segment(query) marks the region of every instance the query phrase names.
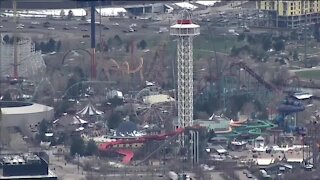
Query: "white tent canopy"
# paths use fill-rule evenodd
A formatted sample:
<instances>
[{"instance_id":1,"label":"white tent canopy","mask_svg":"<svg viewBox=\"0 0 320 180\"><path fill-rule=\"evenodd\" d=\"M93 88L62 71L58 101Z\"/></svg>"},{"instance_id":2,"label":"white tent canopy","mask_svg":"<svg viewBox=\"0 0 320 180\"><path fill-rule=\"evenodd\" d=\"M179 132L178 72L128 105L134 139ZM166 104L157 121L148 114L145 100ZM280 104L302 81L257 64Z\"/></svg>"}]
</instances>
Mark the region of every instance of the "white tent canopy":
<instances>
[{"instance_id":1,"label":"white tent canopy","mask_svg":"<svg viewBox=\"0 0 320 180\"><path fill-rule=\"evenodd\" d=\"M81 116L90 116L99 115L103 114L103 112L99 110L98 110L90 103L88 103L83 109L76 113L77 114Z\"/></svg>"},{"instance_id":2,"label":"white tent canopy","mask_svg":"<svg viewBox=\"0 0 320 180\"><path fill-rule=\"evenodd\" d=\"M65 115L60 118L52 122L55 124L59 124L67 126L68 125L80 125L87 124L88 122L82 119L78 116L77 115L75 116L69 115Z\"/></svg>"},{"instance_id":3,"label":"white tent canopy","mask_svg":"<svg viewBox=\"0 0 320 180\"><path fill-rule=\"evenodd\" d=\"M87 124L88 122L82 119L78 116L73 116L73 120L72 124Z\"/></svg>"}]
</instances>

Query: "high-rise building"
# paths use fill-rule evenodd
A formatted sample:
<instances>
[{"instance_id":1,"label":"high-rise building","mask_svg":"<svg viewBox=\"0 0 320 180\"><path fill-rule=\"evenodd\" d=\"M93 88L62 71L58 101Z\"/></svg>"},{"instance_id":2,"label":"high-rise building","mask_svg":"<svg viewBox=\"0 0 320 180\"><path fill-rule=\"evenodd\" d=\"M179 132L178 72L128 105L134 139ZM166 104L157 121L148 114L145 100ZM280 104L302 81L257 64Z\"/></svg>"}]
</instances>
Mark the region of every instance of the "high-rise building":
<instances>
[{"instance_id":1,"label":"high-rise building","mask_svg":"<svg viewBox=\"0 0 320 180\"><path fill-rule=\"evenodd\" d=\"M264 18L261 20L264 20L266 25L273 27L296 28L300 27L305 24L312 24L320 22L320 1L302 0L294 0L290 1L279 0L275 1L257 1L256 4L257 9L261 10L264 14Z\"/></svg>"}]
</instances>

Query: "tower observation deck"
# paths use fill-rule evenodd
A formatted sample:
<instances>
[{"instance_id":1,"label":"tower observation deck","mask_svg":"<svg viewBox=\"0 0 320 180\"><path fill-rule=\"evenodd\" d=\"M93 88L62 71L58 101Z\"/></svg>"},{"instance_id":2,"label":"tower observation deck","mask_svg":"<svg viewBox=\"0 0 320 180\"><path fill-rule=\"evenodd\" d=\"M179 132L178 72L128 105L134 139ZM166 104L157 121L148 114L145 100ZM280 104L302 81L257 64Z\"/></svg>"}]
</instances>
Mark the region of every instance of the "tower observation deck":
<instances>
[{"instance_id":1,"label":"tower observation deck","mask_svg":"<svg viewBox=\"0 0 320 180\"><path fill-rule=\"evenodd\" d=\"M191 14L185 9L182 13L182 18L176 21L178 22L170 27L170 35L177 37L177 58L178 80L178 124L179 128L189 127L193 125L193 39L195 36L200 34L200 26L193 23L191 19ZM183 148L184 146L184 142L185 138L183 133L180 143Z\"/></svg>"}]
</instances>

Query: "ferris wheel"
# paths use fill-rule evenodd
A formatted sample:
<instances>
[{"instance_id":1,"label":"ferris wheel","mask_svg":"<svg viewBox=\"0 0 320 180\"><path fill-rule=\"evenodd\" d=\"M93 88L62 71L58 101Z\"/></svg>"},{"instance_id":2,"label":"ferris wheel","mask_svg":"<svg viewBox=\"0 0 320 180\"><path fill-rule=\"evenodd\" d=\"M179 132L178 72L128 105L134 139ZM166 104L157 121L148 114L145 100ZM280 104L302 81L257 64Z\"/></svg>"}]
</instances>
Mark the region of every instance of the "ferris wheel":
<instances>
[{"instance_id":1,"label":"ferris wheel","mask_svg":"<svg viewBox=\"0 0 320 180\"><path fill-rule=\"evenodd\" d=\"M151 86L143 89L139 92L136 95L134 101L134 112L140 123L144 125L156 125L159 127L163 128L167 127L172 124L172 116L174 115L175 109L175 100L166 92L161 90L161 88L156 86Z\"/></svg>"}]
</instances>

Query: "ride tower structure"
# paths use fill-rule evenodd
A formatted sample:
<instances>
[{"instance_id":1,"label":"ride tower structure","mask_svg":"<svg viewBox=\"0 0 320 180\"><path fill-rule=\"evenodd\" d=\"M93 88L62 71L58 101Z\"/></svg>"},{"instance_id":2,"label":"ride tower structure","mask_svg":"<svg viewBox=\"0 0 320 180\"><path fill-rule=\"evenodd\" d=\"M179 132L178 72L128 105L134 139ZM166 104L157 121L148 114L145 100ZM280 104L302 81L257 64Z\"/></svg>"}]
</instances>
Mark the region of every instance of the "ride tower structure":
<instances>
[{"instance_id":1,"label":"ride tower structure","mask_svg":"<svg viewBox=\"0 0 320 180\"><path fill-rule=\"evenodd\" d=\"M183 10L181 14L181 18L175 24L170 27L170 35L177 37L177 53L178 87L178 97L177 95L178 103L178 127L180 128L191 127L193 124L193 38L200 34L200 26L192 22L191 17L191 13L187 10ZM185 143L186 137L184 132L180 138L180 144L183 149L185 147ZM192 139L194 139L192 136L190 142L193 143ZM195 133L191 133L191 137L192 135Z\"/></svg>"}]
</instances>

